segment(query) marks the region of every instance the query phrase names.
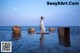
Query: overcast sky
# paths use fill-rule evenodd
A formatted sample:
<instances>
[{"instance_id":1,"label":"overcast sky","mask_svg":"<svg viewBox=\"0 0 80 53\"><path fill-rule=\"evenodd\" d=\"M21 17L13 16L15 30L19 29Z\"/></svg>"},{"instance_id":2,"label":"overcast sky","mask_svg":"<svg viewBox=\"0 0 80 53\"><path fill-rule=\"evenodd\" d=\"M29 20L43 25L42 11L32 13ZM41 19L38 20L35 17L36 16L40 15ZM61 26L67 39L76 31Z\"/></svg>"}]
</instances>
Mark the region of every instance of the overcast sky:
<instances>
[{"instance_id":1,"label":"overcast sky","mask_svg":"<svg viewBox=\"0 0 80 53\"><path fill-rule=\"evenodd\" d=\"M0 0L0 26L11 26L15 25L26 26L38 26L40 21L40 17L43 16L44 16L44 20L45 26L80 26L80 23L79 25L80 21L80 5L71 6L69 5L60 5L56 6L52 5L45 5L48 3L46 3L48 0ZM56 1L56 2L60 0L49 0L50 1L52 2ZM80 2L79 0L73 0L71 1L76 1ZM61 0L64 1L68 1L66 0Z\"/></svg>"}]
</instances>

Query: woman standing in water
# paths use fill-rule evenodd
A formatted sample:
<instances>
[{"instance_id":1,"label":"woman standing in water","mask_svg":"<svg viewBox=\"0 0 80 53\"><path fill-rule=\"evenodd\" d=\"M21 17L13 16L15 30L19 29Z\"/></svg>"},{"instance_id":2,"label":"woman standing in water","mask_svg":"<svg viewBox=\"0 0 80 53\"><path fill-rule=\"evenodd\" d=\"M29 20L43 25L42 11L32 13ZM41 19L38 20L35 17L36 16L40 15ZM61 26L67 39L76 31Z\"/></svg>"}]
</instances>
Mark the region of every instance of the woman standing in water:
<instances>
[{"instance_id":1,"label":"woman standing in water","mask_svg":"<svg viewBox=\"0 0 80 53\"><path fill-rule=\"evenodd\" d=\"M42 52L44 53L44 38L45 28L43 20L44 19L43 16L41 16L40 21L40 26L41 34L40 41L40 45L42 49Z\"/></svg>"}]
</instances>

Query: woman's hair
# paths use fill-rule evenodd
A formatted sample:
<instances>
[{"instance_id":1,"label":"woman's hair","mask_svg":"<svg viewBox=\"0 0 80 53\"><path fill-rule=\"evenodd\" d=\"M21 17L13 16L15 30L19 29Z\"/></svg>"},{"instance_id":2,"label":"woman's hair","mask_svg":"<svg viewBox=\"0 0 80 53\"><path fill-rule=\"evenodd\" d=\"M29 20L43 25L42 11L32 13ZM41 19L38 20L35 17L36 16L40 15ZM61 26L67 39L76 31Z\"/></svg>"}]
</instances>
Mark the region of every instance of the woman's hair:
<instances>
[{"instance_id":1,"label":"woman's hair","mask_svg":"<svg viewBox=\"0 0 80 53\"><path fill-rule=\"evenodd\" d=\"M43 18L45 17L41 16L41 20L45 19Z\"/></svg>"}]
</instances>

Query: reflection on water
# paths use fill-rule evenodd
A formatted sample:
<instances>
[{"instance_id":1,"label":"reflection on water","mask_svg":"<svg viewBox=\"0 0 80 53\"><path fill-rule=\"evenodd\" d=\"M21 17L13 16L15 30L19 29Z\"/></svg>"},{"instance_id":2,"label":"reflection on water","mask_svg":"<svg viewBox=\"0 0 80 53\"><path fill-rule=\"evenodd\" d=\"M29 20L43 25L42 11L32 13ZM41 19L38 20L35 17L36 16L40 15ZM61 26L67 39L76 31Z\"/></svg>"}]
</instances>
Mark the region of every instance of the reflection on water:
<instances>
[{"instance_id":1,"label":"reflection on water","mask_svg":"<svg viewBox=\"0 0 80 53\"><path fill-rule=\"evenodd\" d=\"M42 50L43 53L44 53L45 48L44 45L44 38L45 34L41 34L40 41L40 46Z\"/></svg>"},{"instance_id":2,"label":"reflection on water","mask_svg":"<svg viewBox=\"0 0 80 53\"><path fill-rule=\"evenodd\" d=\"M44 35L46 34L41 34L40 41L41 48L42 47L44 47Z\"/></svg>"},{"instance_id":3,"label":"reflection on water","mask_svg":"<svg viewBox=\"0 0 80 53\"><path fill-rule=\"evenodd\" d=\"M47 34L34 34L36 33L31 34L32 36L29 35L26 30L21 30L21 34L12 34L12 31L7 30L5 31L1 31L0 29L0 41L12 41L12 53L23 53L21 52L26 53L80 53L80 40L79 42L80 38L80 32L79 34L80 30L79 31L77 30L78 28L76 30L76 27L74 27L72 28L71 28L70 32L71 30L70 38L71 46L67 48L68 47L64 47L60 45L59 44L58 33L57 29L56 31L53 31L53 33ZM40 31L35 31L38 32ZM48 30L47 32L49 32Z\"/></svg>"},{"instance_id":4,"label":"reflection on water","mask_svg":"<svg viewBox=\"0 0 80 53\"><path fill-rule=\"evenodd\" d=\"M29 32L27 33L31 35L35 33L36 32L31 32L27 31Z\"/></svg>"},{"instance_id":5,"label":"reflection on water","mask_svg":"<svg viewBox=\"0 0 80 53\"><path fill-rule=\"evenodd\" d=\"M12 39L17 40L21 38L21 34L13 34L12 37Z\"/></svg>"}]
</instances>

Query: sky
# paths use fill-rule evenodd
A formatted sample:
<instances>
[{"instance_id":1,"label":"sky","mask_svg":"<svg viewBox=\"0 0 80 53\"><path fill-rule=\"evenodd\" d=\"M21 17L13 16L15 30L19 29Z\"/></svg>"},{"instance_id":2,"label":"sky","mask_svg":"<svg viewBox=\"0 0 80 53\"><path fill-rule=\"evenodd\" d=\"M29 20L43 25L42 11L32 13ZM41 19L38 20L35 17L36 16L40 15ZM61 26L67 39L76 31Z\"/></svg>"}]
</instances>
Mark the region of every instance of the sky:
<instances>
[{"instance_id":1,"label":"sky","mask_svg":"<svg viewBox=\"0 0 80 53\"><path fill-rule=\"evenodd\" d=\"M44 18L44 22L45 26L80 26L80 5L71 5L73 6L67 5L60 5L56 6L52 5L47 5L47 3L45 3L49 0L0 0L0 26L11 26L15 25L24 26L39 26L40 21L40 17L43 16ZM80 2L79 0L50 0L48 1L53 2L56 1L54 2L61 1L76 1Z\"/></svg>"}]
</instances>

